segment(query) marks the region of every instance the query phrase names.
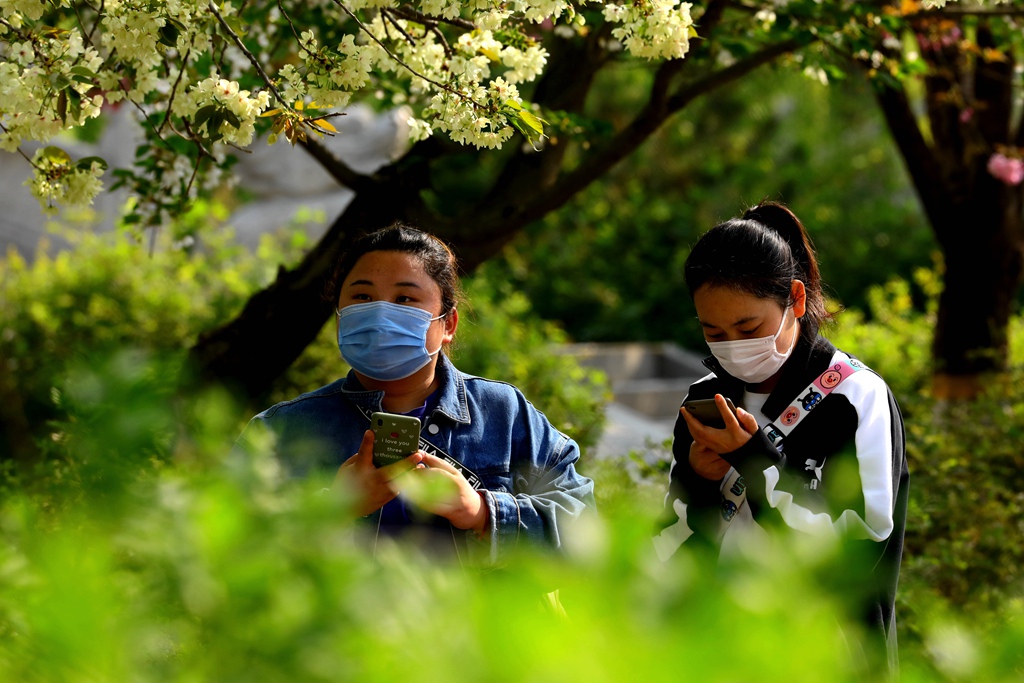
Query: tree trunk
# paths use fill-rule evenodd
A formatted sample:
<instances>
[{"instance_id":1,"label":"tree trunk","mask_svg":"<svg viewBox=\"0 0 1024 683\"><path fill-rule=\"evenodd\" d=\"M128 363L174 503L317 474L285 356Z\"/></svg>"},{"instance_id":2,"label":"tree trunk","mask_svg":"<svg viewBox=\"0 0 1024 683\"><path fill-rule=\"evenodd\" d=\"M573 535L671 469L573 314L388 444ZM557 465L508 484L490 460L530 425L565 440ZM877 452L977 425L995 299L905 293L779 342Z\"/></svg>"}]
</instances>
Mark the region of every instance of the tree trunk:
<instances>
[{"instance_id":1,"label":"tree trunk","mask_svg":"<svg viewBox=\"0 0 1024 683\"><path fill-rule=\"evenodd\" d=\"M983 389L987 374L1006 371L1008 355L1008 329L1016 293L1024 276L1024 221L1022 217L1022 196L1020 187L1009 187L979 168L971 201L959 207L957 227L943 232L940 239L945 259L944 289L940 297L933 349L936 365L935 388L942 398L970 398Z\"/></svg>"},{"instance_id":2,"label":"tree trunk","mask_svg":"<svg viewBox=\"0 0 1024 683\"><path fill-rule=\"evenodd\" d=\"M334 309L334 304L322 296L331 268L340 256L359 235L385 226L411 212L414 204L418 203L418 188L403 187L400 181L382 183L357 195L310 253L292 270L280 269L275 282L252 297L238 316L227 324L200 337L190 353L190 361L199 383L218 382L251 399L258 399L315 338Z\"/></svg>"},{"instance_id":3,"label":"tree trunk","mask_svg":"<svg viewBox=\"0 0 1024 683\"><path fill-rule=\"evenodd\" d=\"M926 103L932 140L925 139L903 86L887 86L877 91L877 98L943 254L945 263L944 286L940 299L933 346L935 396L942 398L975 398L984 387L989 374L1006 370L1008 350L1008 328L1015 297L1024 277L1024 221L1021 185L1008 186L988 172L987 163L994 151L1009 143L1013 113L1011 93L1014 68L1013 60L991 62L965 59L957 42L927 56L933 71L926 80ZM990 32L983 25L978 31L978 43L982 48L994 46Z\"/></svg>"}]
</instances>

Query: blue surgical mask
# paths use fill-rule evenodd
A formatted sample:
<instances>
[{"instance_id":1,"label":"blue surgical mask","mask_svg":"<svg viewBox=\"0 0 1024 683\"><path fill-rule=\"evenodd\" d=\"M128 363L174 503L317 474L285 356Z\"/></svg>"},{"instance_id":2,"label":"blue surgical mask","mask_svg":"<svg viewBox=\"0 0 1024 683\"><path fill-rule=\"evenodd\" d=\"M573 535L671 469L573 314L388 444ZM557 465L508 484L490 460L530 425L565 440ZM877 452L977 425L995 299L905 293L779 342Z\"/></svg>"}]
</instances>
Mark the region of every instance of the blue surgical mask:
<instances>
[{"instance_id":1,"label":"blue surgical mask","mask_svg":"<svg viewBox=\"0 0 1024 683\"><path fill-rule=\"evenodd\" d=\"M338 345L343 358L356 371L369 378L382 381L391 381L408 377L428 364L441 347L430 353L426 347L426 336L431 322L446 316L431 317L429 313L419 308L382 301L350 305L338 310Z\"/></svg>"}]
</instances>

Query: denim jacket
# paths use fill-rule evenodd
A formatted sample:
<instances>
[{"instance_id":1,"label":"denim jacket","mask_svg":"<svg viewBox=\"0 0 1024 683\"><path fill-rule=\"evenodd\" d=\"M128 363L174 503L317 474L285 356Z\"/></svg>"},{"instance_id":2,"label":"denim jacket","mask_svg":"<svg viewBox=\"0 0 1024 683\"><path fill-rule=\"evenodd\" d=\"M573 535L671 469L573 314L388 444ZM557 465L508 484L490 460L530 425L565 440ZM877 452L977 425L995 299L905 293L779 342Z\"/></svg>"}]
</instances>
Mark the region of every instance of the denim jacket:
<instances>
[{"instance_id":1,"label":"denim jacket","mask_svg":"<svg viewBox=\"0 0 1024 683\"><path fill-rule=\"evenodd\" d=\"M460 373L442 353L436 366L440 384L438 406L422 420L421 437L479 475L489 514L489 555L492 561L502 558L522 540L544 547L559 549L570 526L587 508L594 508L593 482L574 471L580 453L576 442L558 431L513 385ZM274 405L253 418L246 432L260 421L277 436L277 454L285 469L297 477L319 469L334 471L357 451L365 430L369 428L368 414L382 409L383 391L364 390L351 371L347 377L291 400ZM245 444L244 431L238 442Z\"/></svg>"}]
</instances>

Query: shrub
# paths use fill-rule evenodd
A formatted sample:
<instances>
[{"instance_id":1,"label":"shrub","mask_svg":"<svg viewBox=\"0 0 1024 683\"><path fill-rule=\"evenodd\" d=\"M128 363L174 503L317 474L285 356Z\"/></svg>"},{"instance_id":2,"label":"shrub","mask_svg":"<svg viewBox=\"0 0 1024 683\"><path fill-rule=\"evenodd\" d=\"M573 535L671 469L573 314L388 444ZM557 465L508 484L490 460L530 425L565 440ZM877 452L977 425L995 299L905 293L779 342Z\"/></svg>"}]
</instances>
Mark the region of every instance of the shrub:
<instances>
[{"instance_id":1,"label":"shrub","mask_svg":"<svg viewBox=\"0 0 1024 683\"><path fill-rule=\"evenodd\" d=\"M67 406L62 403L61 387L70 378L89 378L88 367L118 360L121 349L137 349L160 359L162 383L148 386L167 402L173 398L187 350L202 332L226 321L242 307L249 296L272 279L280 265L297 259L308 244L304 231L295 228L275 237L265 236L254 253L232 243L231 231L207 225L200 231L207 236L202 246L162 237L155 249L146 249L133 237L120 232L96 234L86 230L61 231L72 247L51 256L44 243L31 264L12 251L0 265L0 356L4 372L0 374L0 418L8 438L0 440L0 462L11 459L17 447L23 456L59 455L62 430L53 428L52 421L67 421ZM480 278L467 285L475 307L464 316L459 339L459 365L466 371L515 383L550 416L554 424L586 445L597 440L607 390L599 376L581 368L572 358L548 353L551 346L565 340L559 327L535 319L525 298L502 290ZM337 352L333 320L328 322L317 340L274 387L272 398L279 401L328 383L347 371ZM197 223L216 221L216 207L201 207L182 220L195 233Z\"/></svg>"},{"instance_id":2,"label":"shrub","mask_svg":"<svg viewBox=\"0 0 1024 683\"><path fill-rule=\"evenodd\" d=\"M894 280L869 292L874 321L867 323L857 312L846 312L831 337L837 345L850 350L881 374L891 386L904 410L911 485L901 595L904 610L914 610L931 595L940 595L959 609L988 614L1008 601L1024 597L1024 545L1024 458L1020 446L1024 437L1024 320L1016 316L1011 324L1011 369L1009 376L992 382L988 394L970 403L947 403L931 399L927 392L931 367L929 358L939 284L935 271L919 270L914 281L928 295L927 313L915 312L910 302L910 287L905 281Z\"/></svg>"}]
</instances>

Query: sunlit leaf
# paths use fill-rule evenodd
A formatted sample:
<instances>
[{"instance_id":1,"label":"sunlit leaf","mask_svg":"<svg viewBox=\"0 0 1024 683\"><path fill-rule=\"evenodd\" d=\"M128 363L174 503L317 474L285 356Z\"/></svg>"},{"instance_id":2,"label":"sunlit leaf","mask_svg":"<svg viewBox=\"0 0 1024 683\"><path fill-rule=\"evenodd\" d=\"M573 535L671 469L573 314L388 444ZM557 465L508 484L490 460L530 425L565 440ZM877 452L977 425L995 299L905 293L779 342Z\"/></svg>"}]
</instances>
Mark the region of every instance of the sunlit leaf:
<instances>
[{"instance_id":1,"label":"sunlit leaf","mask_svg":"<svg viewBox=\"0 0 1024 683\"><path fill-rule=\"evenodd\" d=\"M547 122L526 110L519 112L519 118L530 128L538 133L543 133L543 124Z\"/></svg>"},{"instance_id":2,"label":"sunlit leaf","mask_svg":"<svg viewBox=\"0 0 1024 683\"><path fill-rule=\"evenodd\" d=\"M325 130L332 133L337 133L337 129L333 125L327 121L322 119L319 119L314 121L310 121L309 123L314 126Z\"/></svg>"},{"instance_id":3,"label":"sunlit leaf","mask_svg":"<svg viewBox=\"0 0 1024 683\"><path fill-rule=\"evenodd\" d=\"M1004 52L995 48L984 48L982 51L982 57L987 62L1007 62L1008 58Z\"/></svg>"},{"instance_id":4,"label":"sunlit leaf","mask_svg":"<svg viewBox=\"0 0 1024 683\"><path fill-rule=\"evenodd\" d=\"M71 162L71 158L65 150L55 146L48 146L43 148L42 153L42 157L54 165L67 165Z\"/></svg>"}]
</instances>

